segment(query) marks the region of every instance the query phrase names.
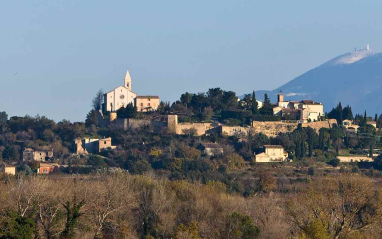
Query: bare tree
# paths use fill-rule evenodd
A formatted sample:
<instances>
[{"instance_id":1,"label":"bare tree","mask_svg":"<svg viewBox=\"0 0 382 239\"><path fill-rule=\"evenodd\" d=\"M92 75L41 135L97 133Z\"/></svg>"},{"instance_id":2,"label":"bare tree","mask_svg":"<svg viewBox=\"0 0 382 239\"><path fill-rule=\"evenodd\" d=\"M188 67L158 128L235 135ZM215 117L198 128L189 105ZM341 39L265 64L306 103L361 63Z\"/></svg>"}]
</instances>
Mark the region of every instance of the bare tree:
<instances>
[{"instance_id":1,"label":"bare tree","mask_svg":"<svg viewBox=\"0 0 382 239\"><path fill-rule=\"evenodd\" d=\"M335 239L350 236L355 233L362 233L372 227L381 220L382 206L381 200L378 194L378 190L374 188L373 182L369 179L357 176L342 175L340 178L328 178L318 179L310 183L309 187L303 192L293 197L287 206L289 217L297 228L297 230L310 237L314 237L317 233L328 236Z\"/></svg>"}]
</instances>

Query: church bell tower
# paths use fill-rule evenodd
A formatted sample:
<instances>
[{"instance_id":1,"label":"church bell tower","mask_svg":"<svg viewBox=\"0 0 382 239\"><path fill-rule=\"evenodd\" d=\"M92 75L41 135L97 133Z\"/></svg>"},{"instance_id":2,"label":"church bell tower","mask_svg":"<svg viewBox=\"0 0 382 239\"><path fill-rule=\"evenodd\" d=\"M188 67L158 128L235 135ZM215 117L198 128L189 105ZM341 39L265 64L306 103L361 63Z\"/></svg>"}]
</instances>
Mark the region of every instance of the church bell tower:
<instances>
[{"instance_id":1,"label":"church bell tower","mask_svg":"<svg viewBox=\"0 0 382 239\"><path fill-rule=\"evenodd\" d=\"M128 88L129 91L132 91L131 84L131 78L129 72L129 70L127 70L126 75L124 81L124 87Z\"/></svg>"}]
</instances>

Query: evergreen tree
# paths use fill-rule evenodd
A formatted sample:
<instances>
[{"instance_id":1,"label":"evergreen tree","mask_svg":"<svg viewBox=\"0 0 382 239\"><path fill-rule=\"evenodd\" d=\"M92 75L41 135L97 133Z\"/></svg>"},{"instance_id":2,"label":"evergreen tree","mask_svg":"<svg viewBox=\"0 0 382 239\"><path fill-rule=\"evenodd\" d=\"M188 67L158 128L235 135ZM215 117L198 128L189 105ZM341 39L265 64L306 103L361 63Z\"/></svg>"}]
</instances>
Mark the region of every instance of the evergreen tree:
<instances>
[{"instance_id":1,"label":"evergreen tree","mask_svg":"<svg viewBox=\"0 0 382 239\"><path fill-rule=\"evenodd\" d=\"M337 105L337 107L332 109L327 115L329 119L336 119L339 124L342 124L343 119L344 119L343 115L343 110L341 102ZM347 116L350 117L350 113L348 109L346 111ZM351 115L352 117L352 112Z\"/></svg>"},{"instance_id":2,"label":"evergreen tree","mask_svg":"<svg viewBox=\"0 0 382 239\"><path fill-rule=\"evenodd\" d=\"M362 125L366 125L367 123L367 113L365 109L363 120L361 124Z\"/></svg>"},{"instance_id":3,"label":"evergreen tree","mask_svg":"<svg viewBox=\"0 0 382 239\"><path fill-rule=\"evenodd\" d=\"M344 119L350 120L354 120L354 119L351 107L349 105L343 108L343 119L346 120Z\"/></svg>"},{"instance_id":4,"label":"evergreen tree","mask_svg":"<svg viewBox=\"0 0 382 239\"><path fill-rule=\"evenodd\" d=\"M260 114L265 115L273 115L273 108L271 104L271 102L266 92L264 95L264 101L263 106L260 110Z\"/></svg>"},{"instance_id":5,"label":"evergreen tree","mask_svg":"<svg viewBox=\"0 0 382 239\"><path fill-rule=\"evenodd\" d=\"M269 98L266 92L264 95L264 102L263 107L267 107L271 106L271 103Z\"/></svg>"},{"instance_id":6,"label":"evergreen tree","mask_svg":"<svg viewBox=\"0 0 382 239\"><path fill-rule=\"evenodd\" d=\"M121 108L118 110L117 111L117 117L120 118L135 118L137 115L137 107L131 103L129 103L125 108Z\"/></svg>"},{"instance_id":7,"label":"evergreen tree","mask_svg":"<svg viewBox=\"0 0 382 239\"><path fill-rule=\"evenodd\" d=\"M258 105L255 94L255 91L253 91L252 96L252 107L251 109L253 114L258 114Z\"/></svg>"},{"instance_id":8,"label":"evergreen tree","mask_svg":"<svg viewBox=\"0 0 382 239\"><path fill-rule=\"evenodd\" d=\"M102 90L99 90L96 94L96 95L93 100L92 103L93 109L97 111L101 110L102 108L103 101L104 97L104 94Z\"/></svg>"}]
</instances>

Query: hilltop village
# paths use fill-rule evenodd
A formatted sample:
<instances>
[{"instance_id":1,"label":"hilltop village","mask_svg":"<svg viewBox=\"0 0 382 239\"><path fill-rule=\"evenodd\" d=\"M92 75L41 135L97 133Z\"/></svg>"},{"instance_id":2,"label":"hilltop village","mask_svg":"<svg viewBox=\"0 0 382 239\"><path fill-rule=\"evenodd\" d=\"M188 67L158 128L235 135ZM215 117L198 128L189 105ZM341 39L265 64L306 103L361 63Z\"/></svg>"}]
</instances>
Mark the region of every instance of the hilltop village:
<instances>
[{"instance_id":1,"label":"hilltop village","mask_svg":"<svg viewBox=\"0 0 382 239\"><path fill-rule=\"evenodd\" d=\"M9 146L6 142L10 139L4 139L0 149L4 164L2 169L15 175L16 169L31 164L38 174L48 174L56 170L68 170L67 159L75 157L84 158L96 158L105 165L123 150L123 145L127 143L130 154L141 157L149 164L152 152L156 152L159 158L167 153L171 147L175 147L173 153L176 160L181 155L191 154L194 159L209 158L213 161L217 158L226 156L225 147L238 160L237 165L247 165L259 163L293 162L301 159L318 157L320 160L346 162L372 162L374 157L378 155L381 118L376 115L374 120L366 115L353 116L350 105L342 108L341 103L329 113L324 113L324 105L313 100L287 101L283 93L279 93L277 102L272 103L265 93L264 100L257 99L254 92L239 99L234 92L214 88L205 93L192 94L187 92L181 95L180 99L172 104L161 101L158 95L140 95L132 91L132 81L129 71L127 71L122 85L105 93L99 91L93 101L93 108L87 116L85 124L65 122L56 123L43 117L38 118L28 117L12 117L8 120L5 112L3 112L2 131L15 134L14 145ZM64 125L76 126L81 132L63 140L56 130ZM182 139L163 147L151 141L159 136ZM132 141L139 140L142 136L152 138L142 142L145 146L133 147L132 142L124 141L141 132L146 132ZM43 124L44 132L35 131L33 135L29 135L35 124ZM119 167L129 170L124 161ZM296 140L294 134L302 134L301 138ZM62 139L57 143L57 137ZM61 144L58 150L56 144Z\"/></svg>"},{"instance_id":2,"label":"hilltop village","mask_svg":"<svg viewBox=\"0 0 382 239\"><path fill-rule=\"evenodd\" d=\"M267 94L259 96L254 93L239 97L233 92L214 87L203 93L183 93L175 103L161 101L153 89L153 95L142 95L133 91L131 74L127 71L122 85L105 93L101 90L96 94L84 122L54 121L42 116L8 117L7 112L0 112L0 133L1 189L8 195L0 199L7 211L0 219L0 236L25 232L16 230L8 232L5 228L18 228L20 223L29 235L40 235L39 238L113 238L116 234L123 238L230 238L231 229L236 227L237 238L287 238L327 238L337 234L341 238L349 233L365 233L361 230L378 224L378 219L382 212L380 200L371 184L382 177L381 135L382 115L353 114L351 107L341 105L325 112L324 105L311 99L291 101L281 91L276 102L271 102ZM335 215L344 219L331 221L332 213L347 209L341 203L344 196L355 192L360 207L353 225L340 224L356 212ZM335 198L337 204L331 207L313 194L312 187L328 199ZM317 204L325 217L317 219L316 208L306 209ZM351 190L344 192L342 185L348 185ZM380 230L367 231L378 235ZM30 238L9 236L4 238ZM50 214L54 209L59 214Z\"/></svg>"}]
</instances>

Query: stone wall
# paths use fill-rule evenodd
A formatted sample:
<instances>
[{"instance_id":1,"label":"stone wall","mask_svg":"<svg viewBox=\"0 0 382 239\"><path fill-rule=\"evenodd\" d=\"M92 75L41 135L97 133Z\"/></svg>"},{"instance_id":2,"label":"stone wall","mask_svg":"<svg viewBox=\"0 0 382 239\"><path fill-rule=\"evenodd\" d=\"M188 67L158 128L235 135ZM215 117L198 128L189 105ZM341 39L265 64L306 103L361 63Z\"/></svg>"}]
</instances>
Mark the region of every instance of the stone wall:
<instances>
[{"instance_id":1,"label":"stone wall","mask_svg":"<svg viewBox=\"0 0 382 239\"><path fill-rule=\"evenodd\" d=\"M219 126L218 129L219 134L227 136L231 136L243 134L241 135L247 135L250 130L250 128L249 127L231 126Z\"/></svg>"},{"instance_id":2,"label":"stone wall","mask_svg":"<svg viewBox=\"0 0 382 239\"><path fill-rule=\"evenodd\" d=\"M291 132L296 129L297 129L298 125L298 123L286 123L279 121L253 121L252 123L252 127L251 129L252 133L260 133L264 134L269 137L275 137L281 133L286 133Z\"/></svg>"},{"instance_id":3,"label":"stone wall","mask_svg":"<svg viewBox=\"0 0 382 239\"><path fill-rule=\"evenodd\" d=\"M371 162L374 160L370 157L366 156L340 156L336 157L341 161L339 162L358 162L363 161L367 162Z\"/></svg>"},{"instance_id":4,"label":"stone wall","mask_svg":"<svg viewBox=\"0 0 382 239\"><path fill-rule=\"evenodd\" d=\"M329 119L329 120L305 123L302 124L302 127L310 127L314 129L318 133L321 128L325 128L329 129L333 127L335 125L337 125L337 120L335 119Z\"/></svg>"},{"instance_id":5,"label":"stone wall","mask_svg":"<svg viewBox=\"0 0 382 239\"><path fill-rule=\"evenodd\" d=\"M211 124L212 123L181 123L177 124L175 133L180 135L185 134L189 133L187 132L194 129L196 131L195 134L197 136L205 135L207 131L213 128Z\"/></svg>"}]
</instances>

